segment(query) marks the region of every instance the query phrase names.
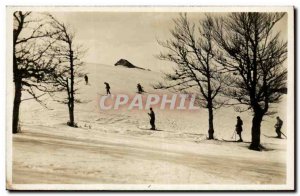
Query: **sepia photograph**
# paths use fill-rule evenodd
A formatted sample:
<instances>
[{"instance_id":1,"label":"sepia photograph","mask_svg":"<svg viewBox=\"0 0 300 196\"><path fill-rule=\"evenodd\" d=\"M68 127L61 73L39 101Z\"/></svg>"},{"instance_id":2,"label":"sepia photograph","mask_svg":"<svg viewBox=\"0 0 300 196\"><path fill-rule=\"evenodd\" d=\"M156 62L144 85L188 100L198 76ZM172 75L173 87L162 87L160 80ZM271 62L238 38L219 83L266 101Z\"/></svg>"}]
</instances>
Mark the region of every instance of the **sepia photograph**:
<instances>
[{"instance_id":1,"label":"sepia photograph","mask_svg":"<svg viewBox=\"0 0 300 196\"><path fill-rule=\"evenodd\" d=\"M139 190L146 191L169 190L205 191L228 190L252 191L256 190L273 191L277 190L288 191L295 190L295 153L294 98L295 94L294 35L294 7L105 7L27 7L7 6L6 13L6 189L11 190Z\"/></svg>"}]
</instances>

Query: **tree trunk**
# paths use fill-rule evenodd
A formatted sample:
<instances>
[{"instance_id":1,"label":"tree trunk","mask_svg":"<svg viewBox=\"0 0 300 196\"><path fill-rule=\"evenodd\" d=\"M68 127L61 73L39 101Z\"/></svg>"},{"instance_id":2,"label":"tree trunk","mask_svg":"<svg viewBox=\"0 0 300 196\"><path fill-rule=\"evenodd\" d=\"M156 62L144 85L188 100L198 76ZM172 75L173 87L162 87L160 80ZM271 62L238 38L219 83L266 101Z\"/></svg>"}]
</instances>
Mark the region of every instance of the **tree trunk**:
<instances>
[{"instance_id":1,"label":"tree trunk","mask_svg":"<svg viewBox=\"0 0 300 196\"><path fill-rule=\"evenodd\" d=\"M74 107L72 105L74 104L71 103L71 99L69 105L68 103L69 115L69 126L74 127L75 126L74 117Z\"/></svg>"},{"instance_id":2,"label":"tree trunk","mask_svg":"<svg viewBox=\"0 0 300 196\"><path fill-rule=\"evenodd\" d=\"M19 111L21 102L22 88L20 79L15 79L14 84L15 82L15 94L13 108L13 117L12 132L13 134L18 133L19 129Z\"/></svg>"},{"instance_id":3,"label":"tree trunk","mask_svg":"<svg viewBox=\"0 0 300 196\"><path fill-rule=\"evenodd\" d=\"M21 17L20 25L17 29L13 31L13 81L15 85L15 91L13 107L13 113L12 132L13 134L18 133L19 129L19 113L21 101L22 91L22 80L18 67L16 55L16 43L19 35L23 27L23 18Z\"/></svg>"},{"instance_id":4,"label":"tree trunk","mask_svg":"<svg viewBox=\"0 0 300 196\"><path fill-rule=\"evenodd\" d=\"M261 128L261 124L263 116L260 112L255 111L254 114L254 116L252 120L252 128L251 132L252 138L251 144L249 148L249 149L254 150L260 151L260 140Z\"/></svg>"},{"instance_id":5,"label":"tree trunk","mask_svg":"<svg viewBox=\"0 0 300 196\"><path fill-rule=\"evenodd\" d=\"M213 108L209 106L208 110L209 114L209 124L208 137L209 135L208 139L214 139L214 135L212 134L214 134L213 119Z\"/></svg>"},{"instance_id":6,"label":"tree trunk","mask_svg":"<svg viewBox=\"0 0 300 196\"><path fill-rule=\"evenodd\" d=\"M68 125L72 127L76 126L75 125L74 118L74 100L72 95L70 91L69 83L69 79L67 79L67 86L68 98L68 102L67 106L68 104L69 116L69 120Z\"/></svg>"},{"instance_id":7,"label":"tree trunk","mask_svg":"<svg viewBox=\"0 0 300 196\"><path fill-rule=\"evenodd\" d=\"M71 48L71 44L69 45L70 49L70 81L71 79L70 84L70 88L69 105L69 111L70 123L69 125L73 127L75 127L74 116L74 67L73 56L73 52Z\"/></svg>"}]
</instances>

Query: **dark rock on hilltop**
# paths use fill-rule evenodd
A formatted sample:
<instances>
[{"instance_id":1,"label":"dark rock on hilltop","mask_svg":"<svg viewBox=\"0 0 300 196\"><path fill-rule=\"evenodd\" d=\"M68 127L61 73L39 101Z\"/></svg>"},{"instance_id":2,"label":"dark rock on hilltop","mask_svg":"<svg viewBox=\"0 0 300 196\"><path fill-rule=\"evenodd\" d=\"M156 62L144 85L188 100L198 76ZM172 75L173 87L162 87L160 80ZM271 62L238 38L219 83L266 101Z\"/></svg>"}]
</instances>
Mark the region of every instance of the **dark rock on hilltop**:
<instances>
[{"instance_id":1,"label":"dark rock on hilltop","mask_svg":"<svg viewBox=\"0 0 300 196\"><path fill-rule=\"evenodd\" d=\"M115 66L123 66L129 68L135 68L139 69L146 70L146 69L136 66L129 62L128 60L124 59L120 59L119 61L115 63ZM148 69L147 69L147 70L151 71Z\"/></svg>"},{"instance_id":2,"label":"dark rock on hilltop","mask_svg":"<svg viewBox=\"0 0 300 196\"><path fill-rule=\"evenodd\" d=\"M124 59L120 59L119 61L115 63L115 66L121 65L122 66L130 68L134 68L138 67L134 65L128 61Z\"/></svg>"}]
</instances>

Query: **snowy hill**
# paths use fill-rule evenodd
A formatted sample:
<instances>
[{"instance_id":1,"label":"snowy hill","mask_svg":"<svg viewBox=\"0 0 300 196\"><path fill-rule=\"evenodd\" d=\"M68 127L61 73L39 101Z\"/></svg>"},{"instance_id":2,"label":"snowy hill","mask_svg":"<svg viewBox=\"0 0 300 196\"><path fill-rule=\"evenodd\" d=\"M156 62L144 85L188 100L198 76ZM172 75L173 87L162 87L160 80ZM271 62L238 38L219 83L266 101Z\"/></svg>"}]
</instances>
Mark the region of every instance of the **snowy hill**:
<instances>
[{"instance_id":1,"label":"snowy hill","mask_svg":"<svg viewBox=\"0 0 300 196\"><path fill-rule=\"evenodd\" d=\"M65 125L68 120L67 106L49 100L48 105L52 110L46 110L34 101L22 102L21 111L22 133L14 136L14 182L19 183L39 183L43 182L52 183L164 183L241 183L245 184L270 183L285 183L285 157L286 141L262 136L261 140L264 146L273 151L254 152L247 149L251 138L251 113L236 113L233 108L223 108L216 111L214 119L215 135L218 140L210 141L206 140L208 125L208 117L207 112L204 108L194 112L182 111L164 111L155 108L158 131L150 131L149 121L147 111L130 110L99 110L99 97L105 94L104 82L109 82L112 94L123 93L136 95L136 84L141 83L147 93L160 93L167 92L153 89L151 85L162 80L162 73L138 69L130 69L120 66L97 64L86 64L85 70L88 74L90 85L85 85L83 81L79 87L79 98L88 102L75 105L75 120L80 128L71 128ZM244 129L243 133L244 143L224 142L222 138L230 140L233 134L237 114L244 120ZM274 126L275 118L266 117L262 125L262 133L266 135L275 135ZM285 105L281 103L279 116L285 121ZM287 129L284 123L283 132ZM249 162L250 158L256 162ZM274 170L277 174L269 172ZM260 168L255 167L260 164ZM47 174L47 179L43 178Z\"/></svg>"}]
</instances>

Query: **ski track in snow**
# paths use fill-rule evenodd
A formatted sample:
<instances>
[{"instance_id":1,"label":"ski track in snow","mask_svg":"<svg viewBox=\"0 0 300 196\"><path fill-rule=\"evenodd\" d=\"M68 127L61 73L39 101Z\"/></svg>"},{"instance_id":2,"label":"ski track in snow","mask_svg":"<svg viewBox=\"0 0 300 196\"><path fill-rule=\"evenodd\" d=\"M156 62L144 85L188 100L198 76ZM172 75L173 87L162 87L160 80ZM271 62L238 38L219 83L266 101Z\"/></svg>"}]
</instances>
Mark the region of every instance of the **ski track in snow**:
<instances>
[{"instance_id":1,"label":"ski track in snow","mask_svg":"<svg viewBox=\"0 0 300 196\"><path fill-rule=\"evenodd\" d=\"M162 145L157 141L149 139L137 142L135 136L125 137L114 135L114 140L110 141L111 134L105 134L101 137L102 134L98 134L97 140L76 138L69 137L50 134L42 134L34 132L29 132L18 135L14 139L15 146L14 151L15 160L21 160L20 157L27 157L27 159L20 161L14 161L13 165L14 169L14 183L128 183L161 183L165 184L172 183L194 183L198 184L207 183L218 183L223 184L239 182L241 184L273 184L284 183L285 175L285 168L284 163L279 163L264 159L260 159L256 160L245 157L222 155L210 155L209 153L195 150L190 151L180 148L184 147L179 143L174 143ZM203 144L201 147L210 148L214 146ZM185 148L192 147L196 147L188 143ZM216 151L221 150L216 147Z\"/></svg>"}]
</instances>

